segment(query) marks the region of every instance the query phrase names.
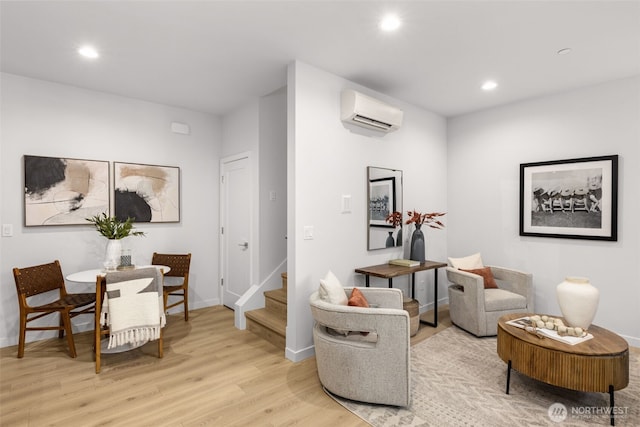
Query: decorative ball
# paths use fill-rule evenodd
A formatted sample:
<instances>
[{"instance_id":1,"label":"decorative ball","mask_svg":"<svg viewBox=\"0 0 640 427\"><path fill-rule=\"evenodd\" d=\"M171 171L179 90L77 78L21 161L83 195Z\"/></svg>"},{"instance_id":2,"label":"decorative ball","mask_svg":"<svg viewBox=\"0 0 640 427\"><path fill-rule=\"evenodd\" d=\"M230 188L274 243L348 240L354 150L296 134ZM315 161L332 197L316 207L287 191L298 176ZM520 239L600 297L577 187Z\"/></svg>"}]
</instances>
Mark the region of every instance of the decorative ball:
<instances>
[{"instance_id":1,"label":"decorative ball","mask_svg":"<svg viewBox=\"0 0 640 427\"><path fill-rule=\"evenodd\" d=\"M547 321L545 324L545 328L550 330L554 330L555 329L554 327L554 323L550 321Z\"/></svg>"}]
</instances>

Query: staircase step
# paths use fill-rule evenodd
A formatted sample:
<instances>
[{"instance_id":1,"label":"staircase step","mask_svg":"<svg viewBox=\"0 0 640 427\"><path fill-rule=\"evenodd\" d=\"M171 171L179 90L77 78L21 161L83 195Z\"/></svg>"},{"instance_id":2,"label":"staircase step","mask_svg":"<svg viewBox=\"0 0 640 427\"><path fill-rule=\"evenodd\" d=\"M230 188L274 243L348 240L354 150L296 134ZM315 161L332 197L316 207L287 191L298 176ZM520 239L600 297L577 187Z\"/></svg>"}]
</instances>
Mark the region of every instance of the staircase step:
<instances>
[{"instance_id":1,"label":"staircase step","mask_svg":"<svg viewBox=\"0 0 640 427\"><path fill-rule=\"evenodd\" d=\"M279 348L285 349L286 343L286 318L284 319L265 308L262 309L252 310L245 313L247 321L247 329L252 332L277 346Z\"/></svg>"},{"instance_id":2,"label":"staircase step","mask_svg":"<svg viewBox=\"0 0 640 427\"><path fill-rule=\"evenodd\" d=\"M287 302L287 290L284 288L279 288L281 289L277 289L266 291L264 291L265 298L269 298L280 302L284 304L288 303Z\"/></svg>"},{"instance_id":3,"label":"staircase step","mask_svg":"<svg viewBox=\"0 0 640 427\"><path fill-rule=\"evenodd\" d=\"M278 289L264 292L265 300L265 309L272 312L276 315L285 320L286 320L287 316L287 294L286 289Z\"/></svg>"},{"instance_id":4,"label":"staircase step","mask_svg":"<svg viewBox=\"0 0 640 427\"><path fill-rule=\"evenodd\" d=\"M267 291L264 292L265 302L265 308L245 312L247 329L252 332L280 348L284 350L286 346L287 299L287 273L283 272L281 275L283 287L279 289Z\"/></svg>"}]
</instances>

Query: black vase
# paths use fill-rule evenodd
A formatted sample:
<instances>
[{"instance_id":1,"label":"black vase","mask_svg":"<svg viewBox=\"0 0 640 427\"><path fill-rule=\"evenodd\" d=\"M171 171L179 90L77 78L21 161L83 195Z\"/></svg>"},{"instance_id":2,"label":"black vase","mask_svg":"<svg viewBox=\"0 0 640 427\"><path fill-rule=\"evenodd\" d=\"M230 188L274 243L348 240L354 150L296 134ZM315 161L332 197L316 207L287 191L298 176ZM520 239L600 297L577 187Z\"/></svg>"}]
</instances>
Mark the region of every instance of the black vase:
<instances>
[{"instance_id":1,"label":"black vase","mask_svg":"<svg viewBox=\"0 0 640 427\"><path fill-rule=\"evenodd\" d=\"M396 246L400 247L403 245L402 236L402 228L401 226L397 234L396 241Z\"/></svg>"},{"instance_id":2,"label":"black vase","mask_svg":"<svg viewBox=\"0 0 640 427\"><path fill-rule=\"evenodd\" d=\"M416 224L416 228L412 234L410 252L410 259L422 263L425 261L425 246L424 235L421 229L421 224Z\"/></svg>"},{"instance_id":3,"label":"black vase","mask_svg":"<svg viewBox=\"0 0 640 427\"><path fill-rule=\"evenodd\" d=\"M389 230L385 245L386 248L393 247L395 246L395 242L393 236L393 232Z\"/></svg>"}]
</instances>

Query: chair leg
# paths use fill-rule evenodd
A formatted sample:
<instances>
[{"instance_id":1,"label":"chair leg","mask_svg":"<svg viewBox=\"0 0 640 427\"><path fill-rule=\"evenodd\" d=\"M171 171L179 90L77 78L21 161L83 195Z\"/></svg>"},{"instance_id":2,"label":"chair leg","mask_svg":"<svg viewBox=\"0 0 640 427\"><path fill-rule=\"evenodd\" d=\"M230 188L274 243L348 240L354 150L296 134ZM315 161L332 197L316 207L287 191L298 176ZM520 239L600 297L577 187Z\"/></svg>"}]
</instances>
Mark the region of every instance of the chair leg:
<instances>
[{"instance_id":1,"label":"chair leg","mask_svg":"<svg viewBox=\"0 0 640 427\"><path fill-rule=\"evenodd\" d=\"M160 336L158 340L158 356L159 358L163 358L163 328L161 328L160 331Z\"/></svg>"},{"instance_id":2,"label":"chair leg","mask_svg":"<svg viewBox=\"0 0 640 427\"><path fill-rule=\"evenodd\" d=\"M166 292L168 291L163 292L163 304L165 312L166 313L168 309L168 296L182 296L183 298L182 302L184 307L184 320L188 322L189 316L188 293L188 289L184 289L182 294L178 293L173 293ZM173 302L172 307L179 305L181 301Z\"/></svg>"},{"instance_id":3,"label":"chair leg","mask_svg":"<svg viewBox=\"0 0 640 427\"><path fill-rule=\"evenodd\" d=\"M184 289L184 317L185 321L188 321L189 314L188 295L188 289Z\"/></svg>"},{"instance_id":4,"label":"chair leg","mask_svg":"<svg viewBox=\"0 0 640 427\"><path fill-rule=\"evenodd\" d=\"M64 331L66 331L68 344L70 351L71 357L76 358L77 356L71 327L71 323L69 310L61 311L60 313L64 326ZM61 332L62 334L62 329Z\"/></svg>"},{"instance_id":5,"label":"chair leg","mask_svg":"<svg viewBox=\"0 0 640 427\"><path fill-rule=\"evenodd\" d=\"M100 373L101 363L101 307L96 306L94 317L94 348L95 370L96 374Z\"/></svg>"},{"instance_id":6,"label":"chair leg","mask_svg":"<svg viewBox=\"0 0 640 427\"><path fill-rule=\"evenodd\" d=\"M100 373L101 365L101 355L100 342L99 339L96 345L95 343L95 372L96 374Z\"/></svg>"},{"instance_id":7,"label":"chair leg","mask_svg":"<svg viewBox=\"0 0 640 427\"><path fill-rule=\"evenodd\" d=\"M165 313L166 315L167 310L168 298L169 294L165 291L163 291L163 305Z\"/></svg>"},{"instance_id":8,"label":"chair leg","mask_svg":"<svg viewBox=\"0 0 640 427\"><path fill-rule=\"evenodd\" d=\"M64 337L64 332L66 327L64 321L63 315L60 311L59 326L58 338L61 339Z\"/></svg>"},{"instance_id":9,"label":"chair leg","mask_svg":"<svg viewBox=\"0 0 640 427\"><path fill-rule=\"evenodd\" d=\"M96 374L100 373L101 365L101 354L100 343L99 334L98 337L94 343L94 350L95 368L95 372Z\"/></svg>"},{"instance_id":10,"label":"chair leg","mask_svg":"<svg viewBox=\"0 0 640 427\"><path fill-rule=\"evenodd\" d=\"M25 341L26 333L26 322L27 324L26 314L24 315L21 314L20 321L20 333L19 338L18 353L17 357L19 358L23 358L24 354Z\"/></svg>"}]
</instances>

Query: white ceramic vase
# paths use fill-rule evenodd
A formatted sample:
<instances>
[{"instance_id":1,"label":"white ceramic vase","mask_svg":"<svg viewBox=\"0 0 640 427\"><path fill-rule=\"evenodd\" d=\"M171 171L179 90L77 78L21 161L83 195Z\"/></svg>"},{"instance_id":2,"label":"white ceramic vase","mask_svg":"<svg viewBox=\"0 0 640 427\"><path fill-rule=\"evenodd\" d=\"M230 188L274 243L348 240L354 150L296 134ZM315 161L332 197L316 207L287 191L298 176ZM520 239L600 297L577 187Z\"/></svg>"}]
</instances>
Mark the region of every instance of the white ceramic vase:
<instances>
[{"instance_id":1,"label":"white ceramic vase","mask_svg":"<svg viewBox=\"0 0 640 427\"><path fill-rule=\"evenodd\" d=\"M580 327L586 330L591 325L596 313L599 301L599 290L590 284L589 278L579 277L568 277L556 287L557 297L561 312L568 326L575 327Z\"/></svg>"},{"instance_id":2,"label":"white ceramic vase","mask_svg":"<svg viewBox=\"0 0 640 427\"><path fill-rule=\"evenodd\" d=\"M122 250L121 240L117 239L109 239L107 243L104 263L104 267L108 270L112 270L116 269L120 262L120 258Z\"/></svg>"}]
</instances>

